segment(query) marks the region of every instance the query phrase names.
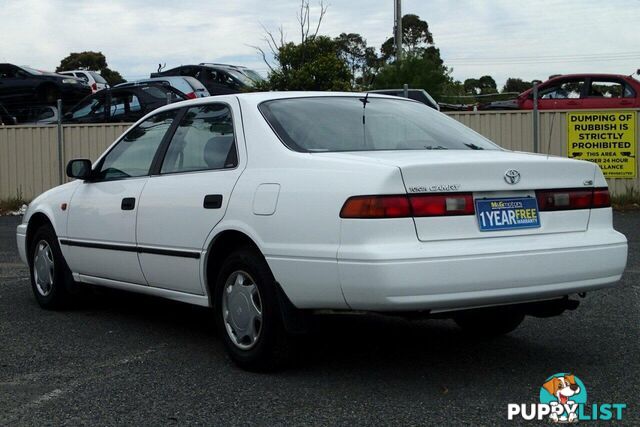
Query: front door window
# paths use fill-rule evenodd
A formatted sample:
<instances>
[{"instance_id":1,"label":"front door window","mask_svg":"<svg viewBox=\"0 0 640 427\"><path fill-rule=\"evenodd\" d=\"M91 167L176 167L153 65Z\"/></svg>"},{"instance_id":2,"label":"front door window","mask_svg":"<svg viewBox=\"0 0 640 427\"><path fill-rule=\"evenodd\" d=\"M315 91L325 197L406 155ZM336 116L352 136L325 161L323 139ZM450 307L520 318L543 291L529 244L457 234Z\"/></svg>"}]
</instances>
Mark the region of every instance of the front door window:
<instances>
[{"instance_id":1,"label":"front door window","mask_svg":"<svg viewBox=\"0 0 640 427\"><path fill-rule=\"evenodd\" d=\"M100 180L109 180L143 176L148 175L155 155L166 133L170 127L176 115L176 110L155 114L127 133L124 137L103 159L96 177Z\"/></svg>"}]
</instances>

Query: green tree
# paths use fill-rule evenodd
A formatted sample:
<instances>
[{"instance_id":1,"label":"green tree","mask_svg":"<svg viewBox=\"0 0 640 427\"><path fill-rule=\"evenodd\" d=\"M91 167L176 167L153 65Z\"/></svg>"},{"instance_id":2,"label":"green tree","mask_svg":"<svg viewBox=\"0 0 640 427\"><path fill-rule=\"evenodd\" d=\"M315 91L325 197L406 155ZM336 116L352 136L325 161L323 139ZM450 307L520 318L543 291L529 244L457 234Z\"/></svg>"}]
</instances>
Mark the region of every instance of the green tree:
<instances>
[{"instance_id":1,"label":"green tree","mask_svg":"<svg viewBox=\"0 0 640 427\"><path fill-rule=\"evenodd\" d=\"M296 44L292 42L284 43L275 50L274 58L277 63L269 73L267 80L258 88L265 90L307 90L330 91L350 90L353 76L345 60L341 58L339 45L334 39L324 36L307 37L302 43Z\"/></svg>"},{"instance_id":2,"label":"green tree","mask_svg":"<svg viewBox=\"0 0 640 427\"><path fill-rule=\"evenodd\" d=\"M56 72L73 70L77 69L95 71L99 72L111 86L121 83L125 81L120 74L116 71L109 69L105 56L100 52L87 51L83 52L73 53L61 60L60 65L56 68Z\"/></svg>"},{"instance_id":3,"label":"green tree","mask_svg":"<svg viewBox=\"0 0 640 427\"><path fill-rule=\"evenodd\" d=\"M503 87L502 92L515 92L520 93L525 91L532 87L533 85L531 82L525 81L519 78L508 78L505 83Z\"/></svg>"},{"instance_id":4,"label":"green tree","mask_svg":"<svg viewBox=\"0 0 640 427\"><path fill-rule=\"evenodd\" d=\"M374 88L400 88L404 83L408 84L410 88L415 88L424 89L438 101L449 87L454 83L450 75L450 70L444 64L440 57L439 49L433 47L429 47L419 56L409 56L399 64L389 64L383 67L378 74L374 82Z\"/></svg>"},{"instance_id":5,"label":"green tree","mask_svg":"<svg viewBox=\"0 0 640 427\"><path fill-rule=\"evenodd\" d=\"M361 73L367 64L366 57L366 53L367 46L366 41L360 34L352 33L342 33L334 39L337 48L338 56L345 61L351 72L352 76L352 86L355 86L355 78L357 74Z\"/></svg>"},{"instance_id":6,"label":"green tree","mask_svg":"<svg viewBox=\"0 0 640 427\"><path fill-rule=\"evenodd\" d=\"M417 56L421 56L428 45L434 45L433 36L429 29L427 22L419 18L419 16L412 14L407 14L402 17L402 37L403 51L407 57ZM396 58L395 38L391 37L384 42L381 47L381 56L385 61L390 62Z\"/></svg>"},{"instance_id":7,"label":"green tree","mask_svg":"<svg viewBox=\"0 0 640 427\"><path fill-rule=\"evenodd\" d=\"M481 95L488 94L497 93L497 86L495 80L491 76L485 75L478 79L472 78L465 80L463 85L466 93L470 95Z\"/></svg>"}]
</instances>

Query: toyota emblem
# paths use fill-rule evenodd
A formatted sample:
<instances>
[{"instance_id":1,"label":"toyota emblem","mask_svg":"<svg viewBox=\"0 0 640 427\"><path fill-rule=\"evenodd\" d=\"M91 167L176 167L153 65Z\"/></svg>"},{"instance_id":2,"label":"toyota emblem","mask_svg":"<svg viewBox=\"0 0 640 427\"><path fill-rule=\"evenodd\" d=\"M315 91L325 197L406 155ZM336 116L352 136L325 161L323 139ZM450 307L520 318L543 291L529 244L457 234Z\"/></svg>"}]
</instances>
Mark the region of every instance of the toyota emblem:
<instances>
[{"instance_id":1,"label":"toyota emblem","mask_svg":"<svg viewBox=\"0 0 640 427\"><path fill-rule=\"evenodd\" d=\"M521 176L520 173L516 170L514 169L510 169L505 172L504 176L504 180L509 184L513 185L517 184L520 180Z\"/></svg>"}]
</instances>

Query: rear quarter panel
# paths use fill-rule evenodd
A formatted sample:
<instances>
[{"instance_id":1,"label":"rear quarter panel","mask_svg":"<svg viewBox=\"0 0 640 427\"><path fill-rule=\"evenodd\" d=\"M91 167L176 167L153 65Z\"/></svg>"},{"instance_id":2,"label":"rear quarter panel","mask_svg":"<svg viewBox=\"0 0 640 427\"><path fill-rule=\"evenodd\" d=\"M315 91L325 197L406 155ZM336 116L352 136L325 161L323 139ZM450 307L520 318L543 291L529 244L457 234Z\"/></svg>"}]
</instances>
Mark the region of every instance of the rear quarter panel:
<instances>
[{"instance_id":1,"label":"rear quarter panel","mask_svg":"<svg viewBox=\"0 0 640 427\"><path fill-rule=\"evenodd\" d=\"M398 168L385 165L368 165L361 162L323 158L307 153L294 152L285 147L273 132L254 105L242 104L248 159L248 165L235 187L225 217L212 233L212 237L226 229L237 229L252 237L263 253L276 279L292 302L300 308L346 308L339 281L337 259L341 227L340 210L347 198L354 195L404 192L404 185ZM256 191L263 184L278 184L279 190L275 196L275 211L271 214L263 212L255 207Z\"/></svg>"}]
</instances>

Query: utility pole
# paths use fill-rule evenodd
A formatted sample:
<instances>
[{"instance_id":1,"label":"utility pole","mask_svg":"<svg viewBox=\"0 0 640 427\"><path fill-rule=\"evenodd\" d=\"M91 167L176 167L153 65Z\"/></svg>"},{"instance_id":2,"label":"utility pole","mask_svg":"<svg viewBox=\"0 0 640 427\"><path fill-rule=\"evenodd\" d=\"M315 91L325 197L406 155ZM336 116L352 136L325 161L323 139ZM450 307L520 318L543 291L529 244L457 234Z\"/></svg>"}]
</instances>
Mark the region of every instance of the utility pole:
<instances>
[{"instance_id":1,"label":"utility pole","mask_svg":"<svg viewBox=\"0 0 640 427\"><path fill-rule=\"evenodd\" d=\"M395 35L396 55L398 64L402 59L402 19L401 4L401 0L394 0L395 2L394 12L395 22Z\"/></svg>"}]
</instances>

